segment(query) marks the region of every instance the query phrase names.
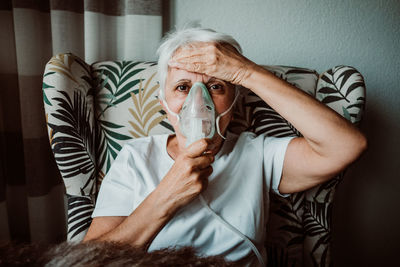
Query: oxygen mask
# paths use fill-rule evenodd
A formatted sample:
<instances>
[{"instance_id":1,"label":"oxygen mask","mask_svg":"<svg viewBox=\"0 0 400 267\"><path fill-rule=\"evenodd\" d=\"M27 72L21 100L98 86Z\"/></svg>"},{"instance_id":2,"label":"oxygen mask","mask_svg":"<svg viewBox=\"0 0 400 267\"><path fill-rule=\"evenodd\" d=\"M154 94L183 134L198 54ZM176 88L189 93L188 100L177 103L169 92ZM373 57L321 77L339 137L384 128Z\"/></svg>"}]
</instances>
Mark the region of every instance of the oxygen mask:
<instances>
[{"instance_id":1,"label":"oxygen mask","mask_svg":"<svg viewBox=\"0 0 400 267\"><path fill-rule=\"evenodd\" d=\"M204 84L200 82L196 82L191 88L187 97L183 105L179 114L179 126L182 133L186 138L186 146L200 139L205 138L212 138L215 133L215 107L211 97L208 90Z\"/></svg>"},{"instance_id":2,"label":"oxygen mask","mask_svg":"<svg viewBox=\"0 0 400 267\"><path fill-rule=\"evenodd\" d=\"M239 93L237 89L236 90L234 100L229 108L220 114L217 115L213 101L206 86L201 82L195 82L191 88L183 104L179 114L175 113L168 107L168 103L163 98L163 101L169 113L177 117L181 133L186 137L186 146L187 146L196 141L203 138L213 138L216 131L224 140L225 138L220 131L219 122L222 116L226 115L232 108L238 97Z\"/></svg>"}]
</instances>

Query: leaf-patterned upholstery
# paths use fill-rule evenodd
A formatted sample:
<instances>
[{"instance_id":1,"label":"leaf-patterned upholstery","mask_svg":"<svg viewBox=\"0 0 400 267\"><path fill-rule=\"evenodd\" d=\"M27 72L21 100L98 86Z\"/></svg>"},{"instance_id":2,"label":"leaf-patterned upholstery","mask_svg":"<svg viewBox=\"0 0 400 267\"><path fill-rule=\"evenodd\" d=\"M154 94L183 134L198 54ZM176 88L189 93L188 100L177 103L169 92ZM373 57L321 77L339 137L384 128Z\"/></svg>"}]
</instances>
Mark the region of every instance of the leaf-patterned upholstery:
<instances>
[{"instance_id":1,"label":"leaf-patterned upholstery","mask_svg":"<svg viewBox=\"0 0 400 267\"><path fill-rule=\"evenodd\" d=\"M81 240L85 234L90 223L96 197L101 181L124 143L131 139L149 135L174 132L157 98L157 90L159 86L156 62L112 61L97 62L90 66L79 58L71 54L61 54L53 57L46 66L43 81L43 96L50 143L56 161L65 184L68 201L68 240ZM271 193L270 218L267 227L267 235L266 246L268 254L268 266L323 266L331 264L330 250L332 201L336 186L342 178L342 174L328 182L304 192L294 194L287 198L281 198ZM327 105L353 123L359 123L362 117L365 103L365 87L362 76L356 69L346 66L338 66L321 74L309 69L280 66L265 66L271 72L308 93ZM239 133L245 130L281 137L285 136L302 135L296 129L247 88L240 88L241 96L235 108L234 119L230 125L230 130Z\"/></svg>"}]
</instances>

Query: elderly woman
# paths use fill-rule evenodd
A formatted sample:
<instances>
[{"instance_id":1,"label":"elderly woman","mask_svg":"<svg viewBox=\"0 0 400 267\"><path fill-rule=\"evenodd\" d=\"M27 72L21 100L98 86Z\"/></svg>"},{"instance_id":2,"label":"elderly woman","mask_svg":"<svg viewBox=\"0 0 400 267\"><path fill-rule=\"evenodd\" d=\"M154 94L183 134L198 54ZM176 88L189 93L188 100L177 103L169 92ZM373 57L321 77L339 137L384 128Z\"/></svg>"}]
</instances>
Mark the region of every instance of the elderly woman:
<instances>
[{"instance_id":1,"label":"elderly woman","mask_svg":"<svg viewBox=\"0 0 400 267\"><path fill-rule=\"evenodd\" d=\"M366 147L366 138L348 122L332 110L243 56L239 45L232 37L208 29L192 28L175 32L167 36L159 50L160 100L175 130L175 134L154 136L133 140L124 146L102 183L91 225L84 240L104 240L121 242L151 250L169 247L194 246L202 255L221 255L231 261L237 261L244 265L265 264L266 254L264 247L265 225L268 219L269 191L283 195L306 190L330 179L358 158ZM238 136L226 131L232 116L232 107L238 93L235 88L240 85L250 89L299 130L304 137L288 138L276 138L245 132ZM194 118L187 117L187 109L196 109L213 114L210 121L199 125ZM198 131L197 142L190 131Z\"/></svg>"}]
</instances>

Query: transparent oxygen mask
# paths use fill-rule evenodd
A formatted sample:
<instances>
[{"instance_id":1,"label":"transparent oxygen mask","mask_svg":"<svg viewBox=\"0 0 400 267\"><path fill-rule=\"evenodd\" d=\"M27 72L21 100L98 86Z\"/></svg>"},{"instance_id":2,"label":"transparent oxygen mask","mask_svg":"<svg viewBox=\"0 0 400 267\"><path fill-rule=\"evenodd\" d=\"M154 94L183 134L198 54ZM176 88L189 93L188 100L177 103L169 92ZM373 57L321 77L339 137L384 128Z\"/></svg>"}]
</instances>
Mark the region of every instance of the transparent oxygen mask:
<instances>
[{"instance_id":1,"label":"transparent oxygen mask","mask_svg":"<svg viewBox=\"0 0 400 267\"><path fill-rule=\"evenodd\" d=\"M186 138L186 146L187 146L196 141L203 138L212 138L215 133L215 121L216 113L214 104L206 86L200 82L196 82L191 88L179 114L179 126L182 133Z\"/></svg>"}]
</instances>

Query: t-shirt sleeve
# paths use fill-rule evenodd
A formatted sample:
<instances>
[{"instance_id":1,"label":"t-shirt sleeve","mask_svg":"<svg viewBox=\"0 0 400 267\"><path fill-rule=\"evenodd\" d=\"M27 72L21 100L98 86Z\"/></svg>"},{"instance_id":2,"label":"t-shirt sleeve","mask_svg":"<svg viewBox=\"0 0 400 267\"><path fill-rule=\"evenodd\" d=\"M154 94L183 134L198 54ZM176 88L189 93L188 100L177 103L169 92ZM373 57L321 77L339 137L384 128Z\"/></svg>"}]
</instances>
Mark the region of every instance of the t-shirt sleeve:
<instances>
[{"instance_id":1,"label":"t-shirt sleeve","mask_svg":"<svg viewBox=\"0 0 400 267\"><path fill-rule=\"evenodd\" d=\"M134 193L133 188L134 173L132 170L132 165L134 167L133 156L126 144L121 150L112 165L102 182L92 217L105 216L129 216L132 211L134 199L132 197Z\"/></svg>"},{"instance_id":2,"label":"t-shirt sleeve","mask_svg":"<svg viewBox=\"0 0 400 267\"><path fill-rule=\"evenodd\" d=\"M281 138L265 136L264 143L264 166L265 176L267 179L267 183L272 191L281 196L286 197L290 194L281 194L278 189L281 180L283 168L284 159L287 147L290 142L294 137L287 137Z\"/></svg>"}]
</instances>

